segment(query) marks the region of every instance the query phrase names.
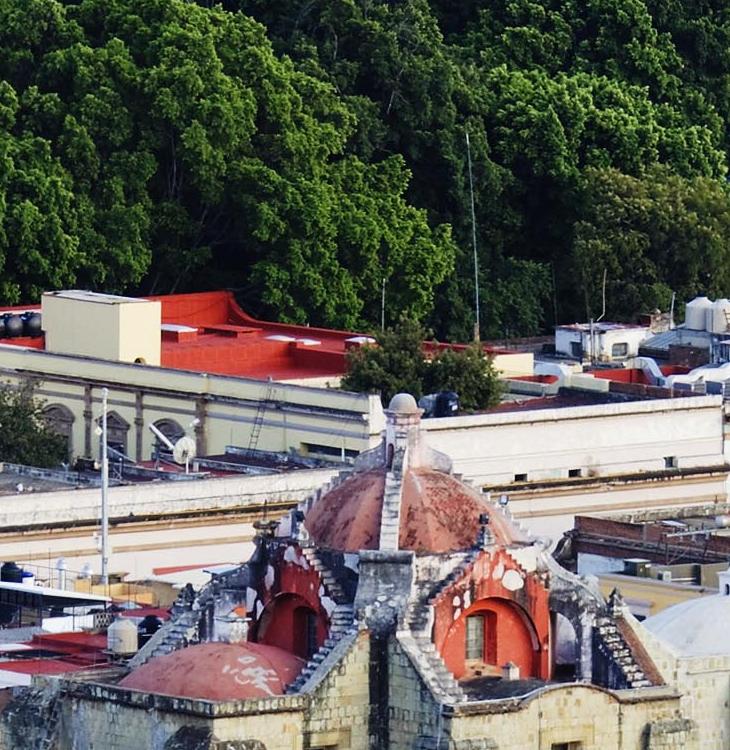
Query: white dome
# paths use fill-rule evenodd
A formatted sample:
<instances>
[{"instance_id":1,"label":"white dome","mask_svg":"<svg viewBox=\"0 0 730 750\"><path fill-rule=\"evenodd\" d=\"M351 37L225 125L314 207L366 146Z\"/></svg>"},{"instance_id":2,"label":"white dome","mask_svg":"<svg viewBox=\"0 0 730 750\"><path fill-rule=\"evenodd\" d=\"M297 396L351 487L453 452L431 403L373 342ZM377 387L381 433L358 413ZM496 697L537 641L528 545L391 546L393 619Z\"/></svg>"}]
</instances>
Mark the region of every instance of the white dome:
<instances>
[{"instance_id":1,"label":"white dome","mask_svg":"<svg viewBox=\"0 0 730 750\"><path fill-rule=\"evenodd\" d=\"M730 595L722 594L706 596L693 599L671 606L659 613L646 619L642 624L652 633L682 656L730 655L730 640L727 636L727 628L730 621Z\"/></svg>"},{"instance_id":2,"label":"white dome","mask_svg":"<svg viewBox=\"0 0 730 750\"><path fill-rule=\"evenodd\" d=\"M398 393L392 397L388 407L389 411L407 414L414 414L420 411L415 399L411 394L405 393Z\"/></svg>"}]
</instances>

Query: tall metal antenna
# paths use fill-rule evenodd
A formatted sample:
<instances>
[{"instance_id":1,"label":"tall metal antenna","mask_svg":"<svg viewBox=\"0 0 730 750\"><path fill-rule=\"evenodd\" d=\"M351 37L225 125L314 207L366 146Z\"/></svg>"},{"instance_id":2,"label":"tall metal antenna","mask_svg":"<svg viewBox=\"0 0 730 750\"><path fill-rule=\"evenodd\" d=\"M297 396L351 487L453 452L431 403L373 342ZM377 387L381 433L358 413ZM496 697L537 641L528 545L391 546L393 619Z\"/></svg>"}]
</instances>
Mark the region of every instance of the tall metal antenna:
<instances>
[{"instance_id":1,"label":"tall metal antenna","mask_svg":"<svg viewBox=\"0 0 730 750\"><path fill-rule=\"evenodd\" d=\"M102 438L101 493L101 543L102 547L101 572L101 581L104 587L108 586L109 580L109 520L108 497L109 488L108 467L108 446L107 442L108 420L108 388L104 387L102 391Z\"/></svg>"},{"instance_id":2,"label":"tall metal antenna","mask_svg":"<svg viewBox=\"0 0 730 750\"><path fill-rule=\"evenodd\" d=\"M474 264L475 296L475 312L474 335L474 341L478 342L480 339L480 314L479 291L479 273L477 249L476 224L473 182L471 154L469 134L467 130L466 135L466 141L468 164L472 227L473 260Z\"/></svg>"}]
</instances>

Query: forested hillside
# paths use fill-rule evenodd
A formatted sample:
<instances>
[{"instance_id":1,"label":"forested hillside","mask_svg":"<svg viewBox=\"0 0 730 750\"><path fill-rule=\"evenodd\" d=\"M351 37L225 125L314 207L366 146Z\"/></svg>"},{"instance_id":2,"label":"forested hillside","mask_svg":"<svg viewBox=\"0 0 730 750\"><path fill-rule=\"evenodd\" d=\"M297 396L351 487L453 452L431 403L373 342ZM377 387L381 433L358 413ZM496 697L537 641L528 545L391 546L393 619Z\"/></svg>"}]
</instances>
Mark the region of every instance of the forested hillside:
<instances>
[{"instance_id":1,"label":"forested hillside","mask_svg":"<svg viewBox=\"0 0 730 750\"><path fill-rule=\"evenodd\" d=\"M605 269L610 317L622 317L696 294L730 295L730 194L726 183L730 108L730 8L721 0L318 0L227 0L222 4L176 0L0 0L0 303L35 299L41 290L75 285L146 294L232 286L250 312L299 322L361 328L377 326L384 279L387 323L406 313L428 325L442 338L469 338L474 294L466 131L471 139L481 282L483 336L531 335L557 322L596 314Z\"/></svg>"}]
</instances>

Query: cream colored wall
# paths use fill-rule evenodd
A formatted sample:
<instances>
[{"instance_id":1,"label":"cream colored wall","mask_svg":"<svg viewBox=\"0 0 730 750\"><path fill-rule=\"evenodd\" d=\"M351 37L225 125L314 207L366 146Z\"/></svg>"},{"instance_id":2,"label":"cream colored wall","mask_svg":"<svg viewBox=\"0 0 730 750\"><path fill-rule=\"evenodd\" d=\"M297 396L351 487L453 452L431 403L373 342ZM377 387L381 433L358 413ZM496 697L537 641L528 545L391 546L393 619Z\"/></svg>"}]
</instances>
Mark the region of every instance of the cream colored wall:
<instances>
[{"instance_id":1,"label":"cream colored wall","mask_svg":"<svg viewBox=\"0 0 730 750\"><path fill-rule=\"evenodd\" d=\"M43 328L45 332L45 345L48 352L93 356L113 360L118 359L119 343L118 314L118 306L100 302L87 302L51 294L43 294L41 300Z\"/></svg>"},{"instance_id":2,"label":"cream colored wall","mask_svg":"<svg viewBox=\"0 0 730 750\"><path fill-rule=\"evenodd\" d=\"M109 409L117 412L129 425L127 453L136 459L137 427L141 428L142 458L150 458L155 439L147 427L149 422L164 418L172 418L191 433L189 425L194 417L203 417L202 433L207 454L222 453L229 443L247 448L261 400L268 396L276 403L265 410L257 448L283 451L302 449L302 444L324 445L336 450L362 451L378 443L385 422L379 397L336 390L277 384L273 393L268 393L268 382L59 355L0 343L0 379L17 382L17 370L35 373L41 382L38 395L47 405L62 404L75 414L73 445L75 455L85 455L85 388L89 388L91 415L95 425L101 411L101 388L109 387ZM98 438L92 431L89 455L98 455ZM137 425L137 394L141 394L142 422Z\"/></svg>"},{"instance_id":3,"label":"cream colored wall","mask_svg":"<svg viewBox=\"0 0 730 750\"><path fill-rule=\"evenodd\" d=\"M46 350L49 352L87 356L116 361L134 362L138 358L142 358L147 365L159 365L161 345L161 303L156 301L112 299L102 295L85 298L66 297L62 295L44 294L41 301L43 326L46 336Z\"/></svg>"},{"instance_id":4,"label":"cream colored wall","mask_svg":"<svg viewBox=\"0 0 730 750\"><path fill-rule=\"evenodd\" d=\"M585 476L665 469L665 456L676 456L680 468L717 465L724 463L722 399L719 395L627 402L528 411L495 413L424 420L429 445L454 457L455 470L481 483L512 482L516 474L528 474L528 481L567 477L569 469L582 469Z\"/></svg>"},{"instance_id":5,"label":"cream colored wall","mask_svg":"<svg viewBox=\"0 0 730 750\"><path fill-rule=\"evenodd\" d=\"M493 365L502 377L513 377L518 376L533 375L534 371L534 356L532 352L513 352L504 354L497 354L492 358Z\"/></svg>"},{"instance_id":6,"label":"cream colored wall","mask_svg":"<svg viewBox=\"0 0 730 750\"><path fill-rule=\"evenodd\" d=\"M142 359L144 364L152 366L159 366L161 359L161 303L157 301L119 303L118 355L117 360L128 362L134 362L138 359Z\"/></svg>"}]
</instances>

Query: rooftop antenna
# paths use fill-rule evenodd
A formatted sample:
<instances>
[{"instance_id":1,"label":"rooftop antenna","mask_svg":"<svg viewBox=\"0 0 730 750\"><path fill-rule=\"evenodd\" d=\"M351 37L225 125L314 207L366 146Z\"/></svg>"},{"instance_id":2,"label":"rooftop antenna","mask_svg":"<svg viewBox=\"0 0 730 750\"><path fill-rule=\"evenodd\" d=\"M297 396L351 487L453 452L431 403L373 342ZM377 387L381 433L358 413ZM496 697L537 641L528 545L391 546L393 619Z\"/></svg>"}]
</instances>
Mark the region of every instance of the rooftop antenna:
<instances>
[{"instance_id":1,"label":"rooftop antenna","mask_svg":"<svg viewBox=\"0 0 730 750\"><path fill-rule=\"evenodd\" d=\"M470 141L468 130L465 134L466 138L470 192L470 197L472 228L473 259L474 265L475 295L475 311L474 334L474 342L480 342L480 314L479 291L479 273L477 247L475 209L472 167Z\"/></svg>"},{"instance_id":2,"label":"rooftop antenna","mask_svg":"<svg viewBox=\"0 0 730 750\"><path fill-rule=\"evenodd\" d=\"M591 363L595 365L596 359L596 337L595 324L600 322L604 318L606 310L606 291L607 269L604 267L602 286L602 314L594 321L591 317L590 324L590 351Z\"/></svg>"},{"instance_id":3,"label":"rooftop antenna","mask_svg":"<svg viewBox=\"0 0 730 750\"><path fill-rule=\"evenodd\" d=\"M101 577L102 585L106 588L109 582L109 522L108 503L109 481L108 450L107 440L108 434L108 387L103 387L102 392L102 432L101 436L102 444L101 467Z\"/></svg>"},{"instance_id":4,"label":"rooftop antenna","mask_svg":"<svg viewBox=\"0 0 730 750\"><path fill-rule=\"evenodd\" d=\"M189 474L189 464L196 454L196 444L194 439L187 435L183 435L173 444L154 424L150 423L148 427L159 440L171 450L173 459L176 463L185 465L185 473ZM190 426L195 426L195 419Z\"/></svg>"},{"instance_id":5,"label":"rooftop antenna","mask_svg":"<svg viewBox=\"0 0 730 750\"><path fill-rule=\"evenodd\" d=\"M604 318L606 310L606 288L607 274L607 270L605 267L604 269L602 285L602 312L596 322L600 322Z\"/></svg>"}]
</instances>

